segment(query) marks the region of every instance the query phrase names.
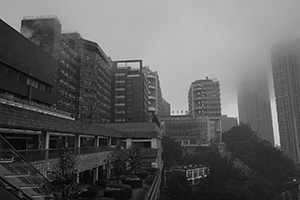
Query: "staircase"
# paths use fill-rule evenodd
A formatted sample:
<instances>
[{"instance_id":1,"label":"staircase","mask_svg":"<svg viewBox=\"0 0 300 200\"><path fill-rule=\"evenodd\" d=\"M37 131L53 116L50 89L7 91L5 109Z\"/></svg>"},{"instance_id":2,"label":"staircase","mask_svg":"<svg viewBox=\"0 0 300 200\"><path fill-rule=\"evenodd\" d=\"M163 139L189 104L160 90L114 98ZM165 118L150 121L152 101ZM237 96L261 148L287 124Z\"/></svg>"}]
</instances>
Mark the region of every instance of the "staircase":
<instances>
[{"instance_id":1,"label":"staircase","mask_svg":"<svg viewBox=\"0 0 300 200\"><path fill-rule=\"evenodd\" d=\"M27 161L13 148L8 141L0 135L0 186L12 194L20 199L33 200L38 200L51 199L51 196L47 195L45 191L42 187L45 182L48 181L46 178Z\"/></svg>"}]
</instances>

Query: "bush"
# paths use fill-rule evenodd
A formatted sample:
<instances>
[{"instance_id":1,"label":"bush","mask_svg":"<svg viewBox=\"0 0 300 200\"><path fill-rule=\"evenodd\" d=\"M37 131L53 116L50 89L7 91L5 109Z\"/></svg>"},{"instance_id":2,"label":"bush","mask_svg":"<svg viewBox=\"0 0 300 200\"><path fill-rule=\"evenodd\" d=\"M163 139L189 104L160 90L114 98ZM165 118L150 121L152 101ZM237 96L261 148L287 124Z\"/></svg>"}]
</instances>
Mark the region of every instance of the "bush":
<instances>
[{"instance_id":1,"label":"bush","mask_svg":"<svg viewBox=\"0 0 300 200\"><path fill-rule=\"evenodd\" d=\"M109 184L104 191L105 198L106 197L111 197L117 199L115 200L124 199L130 199L132 196L132 187L130 185L122 184L123 185Z\"/></svg>"},{"instance_id":2,"label":"bush","mask_svg":"<svg viewBox=\"0 0 300 200\"><path fill-rule=\"evenodd\" d=\"M144 200L149 188L149 186L147 186L145 187L139 191L138 196L137 194L136 200Z\"/></svg>"},{"instance_id":3,"label":"bush","mask_svg":"<svg viewBox=\"0 0 300 200\"><path fill-rule=\"evenodd\" d=\"M145 182L147 185L151 185L153 183L155 176L156 175L150 175L146 178Z\"/></svg>"},{"instance_id":4,"label":"bush","mask_svg":"<svg viewBox=\"0 0 300 200\"><path fill-rule=\"evenodd\" d=\"M98 190L96 186L94 185L92 185L88 187L87 190L82 193L82 197L92 197L92 198L97 196L98 194Z\"/></svg>"},{"instance_id":5,"label":"bush","mask_svg":"<svg viewBox=\"0 0 300 200\"><path fill-rule=\"evenodd\" d=\"M105 197L102 197L94 199L95 200L116 200L113 198Z\"/></svg>"},{"instance_id":6,"label":"bush","mask_svg":"<svg viewBox=\"0 0 300 200\"><path fill-rule=\"evenodd\" d=\"M142 179L146 179L147 175L148 177L148 172L145 170L139 170L134 173L134 174L140 178Z\"/></svg>"},{"instance_id":7,"label":"bush","mask_svg":"<svg viewBox=\"0 0 300 200\"><path fill-rule=\"evenodd\" d=\"M101 188L105 188L107 184L107 181L102 179L98 179L100 180L95 181L95 185L99 186Z\"/></svg>"},{"instance_id":8,"label":"bush","mask_svg":"<svg viewBox=\"0 0 300 200\"><path fill-rule=\"evenodd\" d=\"M146 169L149 173L152 172L157 172L158 170L158 168L154 168L153 167Z\"/></svg>"}]
</instances>

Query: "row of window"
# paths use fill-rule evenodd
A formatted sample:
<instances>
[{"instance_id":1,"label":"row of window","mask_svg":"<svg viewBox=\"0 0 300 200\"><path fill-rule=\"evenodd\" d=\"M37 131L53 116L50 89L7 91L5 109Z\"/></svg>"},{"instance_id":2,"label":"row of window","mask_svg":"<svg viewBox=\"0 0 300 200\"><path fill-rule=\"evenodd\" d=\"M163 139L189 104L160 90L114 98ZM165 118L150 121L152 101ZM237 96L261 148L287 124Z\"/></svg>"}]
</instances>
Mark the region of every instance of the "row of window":
<instances>
[{"instance_id":1,"label":"row of window","mask_svg":"<svg viewBox=\"0 0 300 200\"><path fill-rule=\"evenodd\" d=\"M72 110L75 110L75 104L64 100L62 99L58 99L58 105L65 107Z\"/></svg>"},{"instance_id":2,"label":"row of window","mask_svg":"<svg viewBox=\"0 0 300 200\"><path fill-rule=\"evenodd\" d=\"M59 89L59 95L60 95L69 99L75 101L76 99L75 95L72 94L62 89Z\"/></svg>"},{"instance_id":3,"label":"row of window","mask_svg":"<svg viewBox=\"0 0 300 200\"><path fill-rule=\"evenodd\" d=\"M59 72L59 74L69 80L74 84L78 83L77 82L76 79L69 74L66 70L60 69Z\"/></svg>"},{"instance_id":4,"label":"row of window","mask_svg":"<svg viewBox=\"0 0 300 200\"><path fill-rule=\"evenodd\" d=\"M32 78L23 73L11 68L6 67L0 64L0 74L1 74L10 78L18 81L31 86L35 88L43 91L49 93L51 93L51 88L49 85L42 83L42 82Z\"/></svg>"},{"instance_id":5,"label":"row of window","mask_svg":"<svg viewBox=\"0 0 300 200\"><path fill-rule=\"evenodd\" d=\"M59 65L70 71L73 75L76 75L76 70L68 63L64 60L60 59L59 61Z\"/></svg>"},{"instance_id":6,"label":"row of window","mask_svg":"<svg viewBox=\"0 0 300 200\"><path fill-rule=\"evenodd\" d=\"M71 84L68 82L62 79L59 79L58 82L58 84L72 91L73 92L75 92L76 91L76 87Z\"/></svg>"}]
</instances>

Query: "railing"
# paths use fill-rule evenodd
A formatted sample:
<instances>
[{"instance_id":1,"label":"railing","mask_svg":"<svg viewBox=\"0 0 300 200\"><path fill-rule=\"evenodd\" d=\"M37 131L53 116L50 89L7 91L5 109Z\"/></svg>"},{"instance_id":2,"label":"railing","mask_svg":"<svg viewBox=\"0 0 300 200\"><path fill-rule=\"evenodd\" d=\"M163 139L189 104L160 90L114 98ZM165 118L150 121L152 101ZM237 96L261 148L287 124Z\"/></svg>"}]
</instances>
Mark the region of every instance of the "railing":
<instances>
[{"instance_id":1,"label":"railing","mask_svg":"<svg viewBox=\"0 0 300 200\"><path fill-rule=\"evenodd\" d=\"M42 187L47 180L41 173L37 170L20 154L10 145L10 143L5 140L5 138L0 135L0 162L1 160L0 167L0 176L2 180L6 180L0 184L5 184L5 181L8 185L3 185L4 187L9 188L9 185L13 186L14 189L24 194L22 195L30 198L35 195L47 196L47 194ZM44 199L43 197L39 199ZM28 189L21 189L26 188Z\"/></svg>"},{"instance_id":2,"label":"railing","mask_svg":"<svg viewBox=\"0 0 300 200\"><path fill-rule=\"evenodd\" d=\"M75 120L75 118L71 117L71 115L70 113L58 110L55 109L57 108L45 106L41 104L36 103L31 101L27 101L22 99L17 98L13 96L0 93L0 103L11 105L17 107L34 111L55 116L72 120Z\"/></svg>"},{"instance_id":3,"label":"railing","mask_svg":"<svg viewBox=\"0 0 300 200\"><path fill-rule=\"evenodd\" d=\"M157 200L158 198L158 197L160 190L161 181L162 167L162 163L160 167L159 168L159 169L156 174L155 178L148 191L144 199L145 200Z\"/></svg>"},{"instance_id":4,"label":"railing","mask_svg":"<svg viewBox=\"0 0 300 200\"><path fill-rule=\"evenodd\" d=\"M97 147L88 147L74 148L54 149L41 149L23 150L19 150L18 153L19 153L30 162L59 158L59 157L63 150L65 151L74 153L76 155L82 155L94 153L104 152L108 151L112 151L112 148L107 146L108 147L103 146L99 146Z\"/></svg>"}]
</instances>

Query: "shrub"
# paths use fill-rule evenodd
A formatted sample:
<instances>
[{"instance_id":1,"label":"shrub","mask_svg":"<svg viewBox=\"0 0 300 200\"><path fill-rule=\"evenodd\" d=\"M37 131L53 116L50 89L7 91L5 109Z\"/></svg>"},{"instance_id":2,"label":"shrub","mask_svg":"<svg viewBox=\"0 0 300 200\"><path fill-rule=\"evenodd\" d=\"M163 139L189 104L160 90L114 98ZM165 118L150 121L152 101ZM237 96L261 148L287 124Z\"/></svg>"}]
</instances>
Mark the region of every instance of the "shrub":
<instances>
[{"instance_id":1,"label":"shrub","mask_svg":"<svg viewBox=\"0 0 300 200\"><path fill-rule=\"evenodd\" d=\"M153 183L155 176L156 175L150 175L146 178L145 182L147 185L151 185Z\"/></svg>"},{"instance_id":2,"label":"shrub","mask_svg":"<svg viewBox=\"0 0 300 200\"><path fill-rule=\"evenodd\" d=\"M150 167L152 168L145 169L149 172L157 172L159 170L156 168Z\"/></svg>"},{"instance_id":3,"label":"shrub","mask_svg":"<svg viewBox=\"0 0 300 200\"><path fill-rule=\"evenodd\" d=\"M144 200L149 188L149 186L147 186L145 187L139 191L138 196L137 194L136 200Z\"/></svg>"},{"instance_id":4,"label":"shrub","mask_svg":"<svg viewBox=\"0 0 300 200\"><path fill-rule=\"evenodd\" d=\"M145 170L139 170L134 173L134 174L138 176L138 177L142 179L146 179L147 175L148 177L148 172Z\"/></svg>"},{"instance_id":5,"label":"shrub","mask_svg":"<svg viewBox=\"0 0 300 200\"><path fill-rule=\"evenodd\" d=\"M107 184L107 181L102 179L98 179L100 180L95 181L95 185L99 186L101 188L105 188Z\"/></svg>"},{"instance_id":6,"label":"shrub","mask_svg":"<svg viewBox=\"0 0 300 200\"><path fill-rule=\"evenodd\" d=\"M107 186L104 192L104 193L106 196L107 197L112 197L116 199L130 199L132 196L132 187L129 185L123 184L121 185L111 184Z\"/></svg>"},{"instance_id":7,"label":"shrub","mask_svg":"<svg viewBox=\"0 0 300 200\"><path fill-rule=\"evenodd\" d=\"M82 197L96 197L98 194L98 190L96 186L94 185L92 185L88 187L87 190L82 193Z\"/></svg>"}]
</instances>

